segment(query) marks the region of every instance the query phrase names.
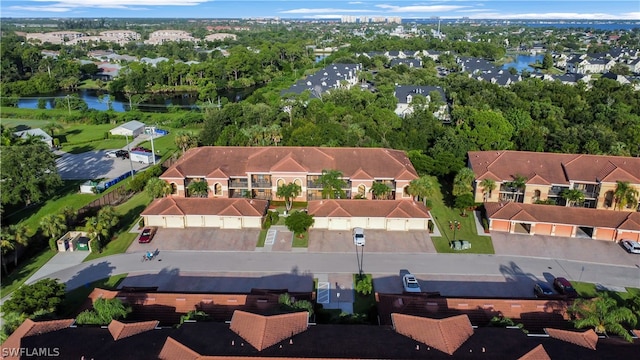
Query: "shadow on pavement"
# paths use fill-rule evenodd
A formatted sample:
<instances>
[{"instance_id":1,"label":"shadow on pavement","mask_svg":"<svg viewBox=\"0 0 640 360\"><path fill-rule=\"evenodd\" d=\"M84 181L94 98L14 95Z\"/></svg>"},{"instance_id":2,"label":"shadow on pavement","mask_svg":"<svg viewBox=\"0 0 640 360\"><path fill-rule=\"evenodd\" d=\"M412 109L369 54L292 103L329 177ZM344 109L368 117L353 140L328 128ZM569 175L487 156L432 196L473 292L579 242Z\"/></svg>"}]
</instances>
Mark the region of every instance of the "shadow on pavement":
<instances>
[{"instance_id":1,"label":"shadow on pavement","mask_svg":"<svg viewBox=\"0 0 640 360\"><path fill-rule=\"evenodd\" d=\"M105 261L90 266L85 268L74 275L71 279L66 282L66 287L67 291L83 286L85 286L89 284L97 279L101 279L106 278L112 276L113 271L116 267L109 264L109 262Z\"/></svg>"}]
</instances>

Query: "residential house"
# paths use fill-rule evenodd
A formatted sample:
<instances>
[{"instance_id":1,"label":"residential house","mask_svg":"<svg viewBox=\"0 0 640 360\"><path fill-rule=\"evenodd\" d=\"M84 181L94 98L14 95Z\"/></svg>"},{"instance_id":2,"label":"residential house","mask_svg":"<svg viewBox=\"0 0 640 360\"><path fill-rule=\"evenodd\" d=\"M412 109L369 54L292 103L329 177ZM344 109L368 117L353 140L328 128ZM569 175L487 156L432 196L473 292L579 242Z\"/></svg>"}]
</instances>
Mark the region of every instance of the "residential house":
<instances>
[{"instance_id":1,"label":"residential house","mask_svg":"<svg viewBox=\"0 0 640 360\"><path fill-rule=\"evenodd\" d=\"M123 124L109 131L113 135L130 136L132 139L137 136L144 132L145 124L138 121L134 120Z\"/></svg>"},{"instance_id":2,"label":"residential house","mask_svg":"<svg viewBox=\"0 0 640 360\"><path fill-rule=\"evenodd\" d=\"M80 32L72 31L57 31L59 32L37 33L27 33L26 36L27 41L40 41L41 43L62 44L68 41L85 36L85 34Z\"/></svg>"},{"instance_id":3,"label":"residential house","mask_svg":"<svg viewBox=\"0 0 640 360\"><path fill-rule=\"evenodd\" d=\"M362 64L331 64L304 79L298 81L287 89L281 91L281 96L290 93L302 94L305 91L309 91L312 98L321 98L323 93L335 89L348 89L358 83L358 73L362 68Z\"/></svg>"},{"instance_id":4,"label":"residential house","mask_svg":"<svg viewBox=\"0 0 640 360\"><path fill-rule=\"evenodd\" d=\"M402 59L398 58L396 59L392 59L390 62L390 67L396 67L394 66L404 65L410 68L421 68L422 66L422 61L419 59L408 59L410 58Z\"/></svg>"},{"instance_id":5,"label":"residential house","mask_svg":"<svg viewBox=\"0 0 640 360\"><path fill-rule=\"evenodd\" d=\"M551 201L559 205L572 206L562 195L565 190L576 189L584 193L584 202L572 205L588 208L612 210L618 207L614 195L618 181L629 182L631 186L640 191L640 158L596 155L548 153L517 151L473 151L468 153L469 159L469 167L475 172L474 189L476 202L500 202L511 201L527 204L531 204L541 201ZM486 192L479 184L485 179L493 180L496 186L494 190ZM639 203L632 203L620 210L633 211L638 210ZM521 188L515 182L519 178L526 183Z\"/></svg>"},{"instance_id":6,"label":"residential house","mask_svg":"<svg viewBox=\"0 0 640 360\"><path fill-rule=\"evenodd\" d=\"M640 73L640 58L635 58L637 59L629 60L626 64L629 68L631 72L636 73Z\"/></svg>"},{"instance_id":7,"label":"residential house","mask_svg":"<svg viewBox=\"0 0 640 360\"><path fill-rule=\"evenodd\" d=\"M613 59L599 58L589 58L573 57L567 61L567 72L571 73L584 74L603 73L609 71L616 63Z\"/></svg>"},{"instance_id":8,"label":"residential house","mask_svg":"<svg viewBox=\"0 0 640 360\"><path fill-rule=\"evenodd\" d=\"M395 112L398 116L404 117L413 112L413 101L416 96L421 96L425 97L427 106L432 101L431 94L434 92L439 94L440 99L438 100L441 104L433 113L436 118L446 122L450 121L450 117L448 109L447 100L444 90L438 86L426 86L400 85L395 87L394 94L397 100L397 104Z\"/></svg>"},{"instance_id":9,"label":"residential house","mask_svg":"<svg viewBox=\"0 0 640 360\"><path fill-rule=\"evenodd\" d=\"M236 40L237 39L237 35L228 33L213 33L215 34L210 34L206 36L205 35L205 40L208 41L218 41L228 39L232 40Z\"/></svg>"},{"instance_id":10,"label":"residential house","mask_svg":"<svg viewBox=\"0 0 640 360\"><path fill-rule=\"evenodd\" d=\"M377 182L386 184L390 189L387 198L412 200L406 189L410 181L418 177L416 171L404 152L397 150L378 148L331 148L309 147L215 147L211 146L192 149L159 177L172 185L174 197L186 197L190 194L186 191L191 181L206 181L209 187L209 196L215 198L233 198L276 199L275 194L279 186L289 183L296 183L302 188L301 194L294 200L303 201L322 199L322 185L317 182L324 170L338 170L342 172L345 183L344 191L346 199L359 198L372 199L371 188Z\"/></svg>"},{"instance_id":11,"label":"residential house","mask_svg":"<svg viewBox=\"0 0 640 360\"><path fill-rule=\"evenodd\" d=\"M631 82L628 78L622 75L618 75L611 72L608 72L604 74L601 77L611 79L616 81L622 85L630 84Z\"/></svg>"},{"instance_id":12,"label":"residential house","mask_svg":"<svg viewBox=\"0 0 640 360\"><path fill-rule=\"evenodd\" d=\"M153 32L149 35L149 39L144 41L145 44L159 45L165 42L169 42L174 41L174 42L181 41L186 41L193 42L197 40L188 32L180 30L159 30Z\"/></svg>"},{"instance_id":13,"label":"residential house","mask_svg":"<svg viewBox=\"0 0 640 360\"><path fill-rule=\"evenodd\" d=\"M24 130L13 133L16 136L25 139L32 137L38 137L42 141L52 148L54 146L53 139L48 133L43 130L39 128L32 129Z\"/></svg>"}]
</instances>

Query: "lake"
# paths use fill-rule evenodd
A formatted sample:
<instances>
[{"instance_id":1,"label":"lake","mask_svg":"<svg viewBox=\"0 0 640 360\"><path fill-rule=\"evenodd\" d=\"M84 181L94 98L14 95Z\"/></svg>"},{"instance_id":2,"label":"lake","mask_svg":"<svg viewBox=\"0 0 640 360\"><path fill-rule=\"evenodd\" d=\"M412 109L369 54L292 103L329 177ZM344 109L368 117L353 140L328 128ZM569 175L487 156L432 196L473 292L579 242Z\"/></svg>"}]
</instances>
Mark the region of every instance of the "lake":
<instances>
[{"instance_id":1,"label":"lake","mask_svg":"<svg viewBox=\"0 0 640 360\"><path fill-rule=\"evenodd\" d=\"M506 70L512 67L514 67L520 74L523 69L533 73L535 69L529 66L529 64L537 63L536 61L542 62L545 55L516 55L513 62L505 63L501 68Z\"/></svg>"},{"instance_id":2,"label":"lake","mask_svg":"<svg viewBox=\"0 0 640 360\"><path fill-rule=\"evenodd\" d=\"M123 112L129 110L129 101L125 96L120 94L113 96L106 93L95 90L82 89L77 91L69 92L60 91L50 94L37 94L29 97L25 97L18 99L18 108L26 108L37 109L39 99L45 99L47 108L53 108L55 99L58 98L65 98L70 95L79 97L85 101L90 109L105 111L108 110L107 98L111 97L111 105L114 111ZM194 108L198 100L198 93L172 93L170 94L156 94L150 95L146 101L138 105L139 110L147 112L166 112L169 105L185 108ZM230 89L220 93L220 98L226 98L231 102L237 102L244 99L253 93L259 86L240 89ZM106 99L100 99L102 94Z\"/></svg>"}]
</instances>

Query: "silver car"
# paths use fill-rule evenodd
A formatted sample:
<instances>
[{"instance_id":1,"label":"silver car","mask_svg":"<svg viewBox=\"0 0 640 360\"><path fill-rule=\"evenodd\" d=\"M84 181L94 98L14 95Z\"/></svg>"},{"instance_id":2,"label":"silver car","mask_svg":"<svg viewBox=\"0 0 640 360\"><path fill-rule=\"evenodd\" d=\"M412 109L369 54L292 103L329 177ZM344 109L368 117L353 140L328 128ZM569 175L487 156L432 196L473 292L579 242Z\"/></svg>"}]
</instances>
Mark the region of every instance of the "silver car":
<instances>
[{"instance_id":1,"label":"silver car","mask_svg":"<svg viewBox=\"0 0 640 360\"><path fill-rule=\"evenodd\" d=\"M630 240L622 240L621 243L622 245L629 253L640 254L640 243L636 241Z\"/></svg>"}]
</instances>

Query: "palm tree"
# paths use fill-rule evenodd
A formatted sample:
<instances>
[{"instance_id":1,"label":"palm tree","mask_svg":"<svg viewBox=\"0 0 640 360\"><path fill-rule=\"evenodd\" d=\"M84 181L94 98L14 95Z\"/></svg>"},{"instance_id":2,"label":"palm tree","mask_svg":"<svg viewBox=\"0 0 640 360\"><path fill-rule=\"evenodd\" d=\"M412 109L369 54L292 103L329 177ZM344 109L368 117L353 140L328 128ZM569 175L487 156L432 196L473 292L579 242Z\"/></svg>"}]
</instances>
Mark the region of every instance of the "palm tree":
<instances>
[{"instance_id":1,"label":"palm tree","mask_svg":"<svg viewBox=\"0 0 640 360\"><path fill-rule=\"evenodd\" d=\"M199 180L195 181L191 181L187 187L188 192L190 196L199 197L207 197L209 189L207 182L202 180Z\"/></svg>"},{"instance_id":2,"label":"palm tree","mask_svg":"<svg viewBox=\"0 0 640 360\"><path fill-rule=\"evenodd\" d=\"M98 241L100 248L102 247L102 237L107 238L111 235L113 229L119 222L119 218L113 207L109 206L105 206L98 212L97 216L88 218L87 217L85 230L89 233L92 238L96 237Z\"/></svg>"},{"instance_id":3,"label":"palm tree","mask_svg":"<svg viewBox=\"0 0 640 360\"><path fill-rule=\"evenodd\" d=\"M0 246L1 252L3 257L11 251L16 251L16 244L12 235L8 228L3 228L0 234ZM7 266L7 262L3 259L2 263L5 274L9 274Z\"/></svg>"},{"instance_id":4,"label":"palm tree","mask_svg":"<svg viewBox=\"0 0 640 360\"><path fill-rule=\"evenodd\" d=\"M186 152L189 149L197 146L197 139L192 133L183 131L176 134L175 141L176 144L180 149L182 153Z\"/></svg>"},{"instance_id":5,"label":"palm tree","mask_svg":"<svg viewBox=\"0 0 640 360\"><path fill-rule=\"evenodd\" d=\"M492 191L496 189L496 184L494 180L488 178L484 178L480 183L480 187L482 187L483 191L483 200L485 203L490 196L491 198L491 195Z\"/></svg>"},{"instance_id":6,"label":"palm tree","mask_svg":"<svg viewBox=\"0 0 640 360\"><path fill-rule=\"evenodd\" d=\"M292 200L297 197L302 193L302 188L298 185L294 183L287 184L283 184L277 188L276 196L280 198L284 198L285 202L286 211L289 212L292 207Z\"/></svg>"},{"instance_id":7,"label":"palm tree","mask_svg":"<svg viewBox=\"0 0 640 360\"><path fill-rule=\"evenodd\" d=\"M21 223L16 225L9 225L9 232L12 238L13 243L16 245L14 251L14 263L17 267L18 261L18 251L17 246L27 246L29 242L30 238L29 233L30 232L28 228L25 224Z\"/></svg>"},{"instance_id":8,"label":"palm tree","mask_svg":"<svg viewBox=\"0 0 640 360\"><path fill-rule=\"evenodd\" d=\"M524 189L526 185L526 183L528 179L525 177L521 175L516 175L513 181L505 183L505 185L511 188L515 193L515 197L514 201L516 202L520 202L519 200L520 194L520 190Z\"/></svg>"},{"instance_id":9,"label":"palm tree","mask_svg":"<svg viewBox=\"0 0 640 360\"><path fill-rule=\"evenodd\" d=\"M639 194L638 190L633 187L630 182L624 181L616 181L616 187L614 191L614 198L615 206L618 210L622 210L624 208L629 204L637 204Z\"/></svg>"},{"instance_id":10,"label":"palm tree","mask_svg":"<svg viewBox=\"0 0 640 360\"><path fill-rule=\"evenodd\" d=\"M322 198L325 199L341 199L346 197L345 191L343 189L347 185L345 180L342 179L343 175L341 171L335 170L323 170L322 175L318 178L318 182L322 185Z\"/></svg>"},{"instance_id":11,"label":"palm tree","mask_svg":"<svg viewBox=\"0 0 640 360\"><path fill-rule=\"evenodd\" d=\"M40 222L40 226L42 231L44 235L52 239L56 239L62 235L67 229L66 220L63 214L50 214L43 217Z\"/></svg>"},{"instance_id":12,"label":"palm tree","mask_svg":"<svg viewBox=\"0 0 640 360\"><path fill-rule=\"evenodd\" d=\"M374 199L383 199L391 192L391 188L387 185L381 182L374 182L371 187L370 192L372 192Z\"/></svg>"},{"instance_id":13,"label":"palm tree","mask_svg":"<svg viewBox=\"0 0 640 360\"><path fill-rule=\"evenodd\" d=\"M415 197L419 199L421 198L424 205L427 206L427 199L433 196L433 194L436 188L436 182L433 177L429 176L423 176L419 178L412 180L409 185L407 191L410 195Z\"/></svg>"},{"instance_id":14,"label":"palm tree","mask_svg":"<svg viewBox=\"0 0 640 360\"><path fill-rule=\"evenodd\" d=\"M163 180L156 177L153 177L147 181L147 183L145 187L145 191L154 199L164 197L172 192L172 188L170 184Z\"/></svg>"},{"instance_id":15,"label":"palm tree","mask_svg":"<svg viewBox=\"0 0 640 360\"><path fill-rule=\"evenodd\" d=\"M472 184L475 178L475 174L472 169L466 167L461 169L460 169L454 178L452 195L456 196L463 195L461 194L472 192L473 188Z\"/></svg>"},{"instance_id":16,"label":"palm tree","mask_svg":"<svg viewBox=\"0 0 640 360\"><path fill-rule=\"evenodd\" d=\"M628 308L618 306L616 300L603 293L602 296L592 299L577 299L568 311L575 316L574 325L577 328L593 327L596 333L607 335L607 331L621 336L627 341L632 342L633 340L629 333L621 323L626 323L632 326L636 325L637 319L633 312Z\"/></svg>"},{"instance_id":17,"label":"palm tree","mask_svg":"<svg viewBox=\"0 0 640 360\"><path fill-rule=\"evenodd\" d=\"M585 198L584 194L581 190L577 189L567 189L563 191L562 190L561 196L567 201L569 206L575 206L583 203Z\"/></svg>"},{"instance_id":18,"label":"palm tree","mask_svg":"<svg viewBox=\"0 0 640 360\"><path fill-rule=\"evenodd\" d=\"M49 122L42 128L50 134L52 138L55 137L55 134L57 130L62 130L63 128L64 127L60 124L55 122Z\"/></svg>"}]
</instances>

